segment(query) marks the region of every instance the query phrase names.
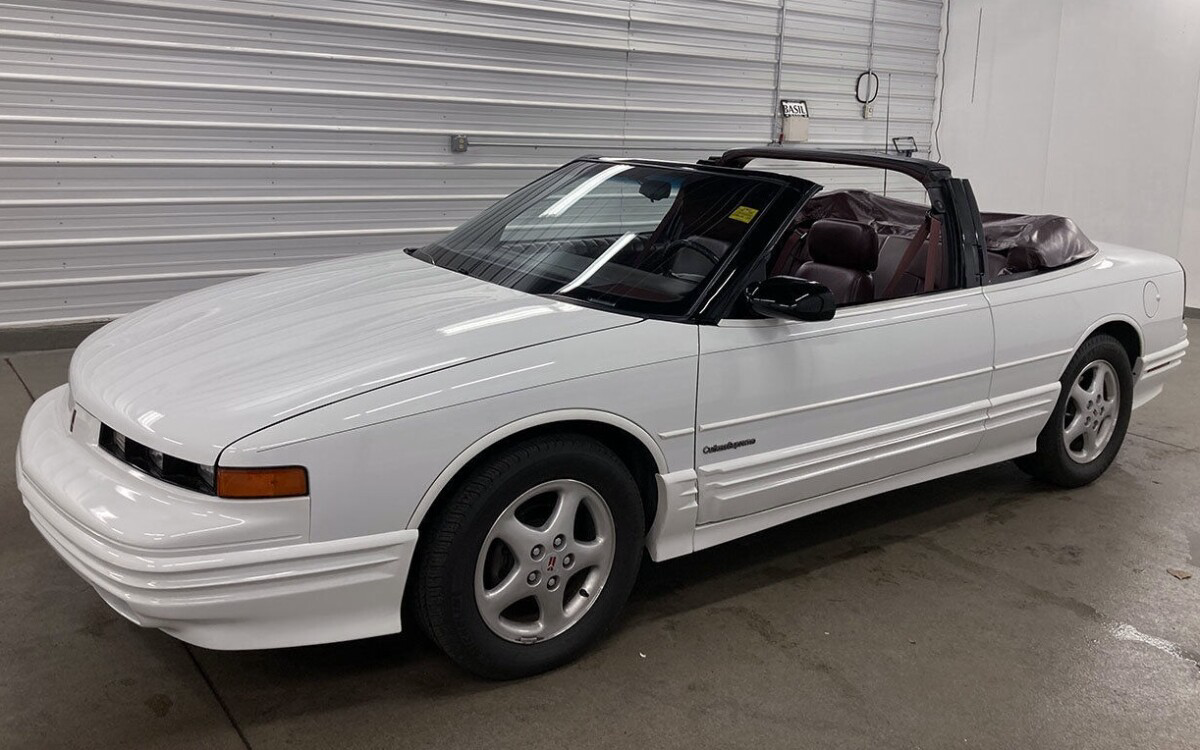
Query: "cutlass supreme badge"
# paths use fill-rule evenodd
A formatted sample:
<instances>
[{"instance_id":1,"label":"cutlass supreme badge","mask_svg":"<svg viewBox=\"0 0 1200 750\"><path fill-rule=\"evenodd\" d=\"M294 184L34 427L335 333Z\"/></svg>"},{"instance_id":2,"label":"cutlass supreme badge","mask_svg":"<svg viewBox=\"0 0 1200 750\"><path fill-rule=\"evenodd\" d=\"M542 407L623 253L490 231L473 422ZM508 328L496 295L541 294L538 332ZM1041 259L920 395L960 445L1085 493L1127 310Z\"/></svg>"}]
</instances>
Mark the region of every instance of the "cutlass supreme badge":
<instances>
[{"instance_id":1,"label":"cutlass supreme badge","mask_svg":"<svg viewBox=\"0 0 1200 750\"><path fill-rule=\"evenodd\" d=\"M756 439L751 438L742 440L726 442L726 443L707 446L704 446L702 450L703 454L707 454L730 450L752 445L756 443Z\"/></svg>"}]
</instances>

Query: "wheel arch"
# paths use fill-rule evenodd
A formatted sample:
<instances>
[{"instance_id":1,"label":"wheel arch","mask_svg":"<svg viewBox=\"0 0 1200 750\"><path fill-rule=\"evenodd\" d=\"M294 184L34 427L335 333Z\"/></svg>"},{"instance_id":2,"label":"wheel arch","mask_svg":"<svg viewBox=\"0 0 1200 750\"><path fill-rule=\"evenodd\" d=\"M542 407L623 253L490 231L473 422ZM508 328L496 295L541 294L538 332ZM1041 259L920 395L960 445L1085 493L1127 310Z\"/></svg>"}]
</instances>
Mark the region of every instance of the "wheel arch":
<instances>
[{"instance_id":1,"label":"wheel arch","mask_svg":"<svg viewBox=\"0 0 1200 750\"><path fill-rule=\"evenodd\" d=\"M1141 330L1134 319L1125 315L1112 315L1095 322L1076 342L1073 351L1078 351L1085 341L1098 334L1105 334L1113 336L1122 345L1129 357L1129 362L1136 375L1138 362L1144 351L1144 343Z\"/></svg>"},{"instance_id":2,"label":"wheel arch","mask_svg":"<svg viewBox=\"0 0 1200 750\"><path fill-rule=\"evenodd\" d=\"M627 418L609 412L587 409L569 409L548 412L523 418L509 423L476 440L443 469L425 492L405 528L418 528L457 480L485 458L513 443L536 435L561 432L577 432L591 436L613 449L630 470L641 491L648 530L653 522L659 503L656 475L668 472L665 454L648 432Z\"/></svg>"}]
</instances>

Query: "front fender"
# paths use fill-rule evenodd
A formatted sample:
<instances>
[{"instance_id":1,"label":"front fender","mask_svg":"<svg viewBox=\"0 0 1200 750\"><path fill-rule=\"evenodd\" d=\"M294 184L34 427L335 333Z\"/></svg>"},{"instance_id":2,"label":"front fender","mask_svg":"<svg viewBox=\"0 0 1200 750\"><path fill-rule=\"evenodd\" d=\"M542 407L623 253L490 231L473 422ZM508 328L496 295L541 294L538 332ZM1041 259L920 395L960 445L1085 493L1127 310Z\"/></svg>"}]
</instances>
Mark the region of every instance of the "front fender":
<instances>
[{"instance_id":1,"label":"front fender","mask_svg":"<svg viewBox=\"0 0 1200 750\"><path fill-rule=\"evenodd\" d=\"M635 438L646 447L654 459L657 473L664 474L669 471L666 456L658 440L640 425L618 414L594 409L560 409L531 415L507 424L491 432L477 440L464 450L442 471L427 490L408 522L407 528L417 528L438 496L450 482L468 463L499 442L513 435L533 428L556 423L577 422L595 422L617 427Z\"/></svg>"},{"instance_id":2,"label":"front fender","mask_svg":"<svg viewBox=\"0 0 1200 750\"><path fill-rule=\"evenodd\" d=\"M521 428L576 414L624 428L648 446L662 473L692 467L693 437L698 338L695 325L645 320L639 324L555 342L467 363L370 392L295 417L241 439L221 453L221 466L302 465L309 469L313 542L403 529L420 522L437 493L477 452Z\"/></svg>"}]
</instances>

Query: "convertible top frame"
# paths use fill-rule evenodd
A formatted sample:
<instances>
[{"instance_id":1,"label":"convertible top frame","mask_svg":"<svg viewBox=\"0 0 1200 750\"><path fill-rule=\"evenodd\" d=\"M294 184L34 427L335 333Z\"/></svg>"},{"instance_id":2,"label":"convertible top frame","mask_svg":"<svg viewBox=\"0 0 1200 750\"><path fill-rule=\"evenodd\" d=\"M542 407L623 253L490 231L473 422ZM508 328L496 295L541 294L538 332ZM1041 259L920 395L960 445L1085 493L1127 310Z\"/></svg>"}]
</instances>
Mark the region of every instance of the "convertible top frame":
<instances>
[{"instance_id":1,"label":"convertible top frame","mask_svg":"<svg viewBox=\"0 0 1200 750\"><path fill-rule=\"evenodd\" d=\"M719 155L700 160L700 165L743 168L753 159L773 159L869 167L897 171L918 180L928 188L952 177L950 168L938 162L886 153L828 150L777 145L731 149Z\"/></svg>"}]
</instances>

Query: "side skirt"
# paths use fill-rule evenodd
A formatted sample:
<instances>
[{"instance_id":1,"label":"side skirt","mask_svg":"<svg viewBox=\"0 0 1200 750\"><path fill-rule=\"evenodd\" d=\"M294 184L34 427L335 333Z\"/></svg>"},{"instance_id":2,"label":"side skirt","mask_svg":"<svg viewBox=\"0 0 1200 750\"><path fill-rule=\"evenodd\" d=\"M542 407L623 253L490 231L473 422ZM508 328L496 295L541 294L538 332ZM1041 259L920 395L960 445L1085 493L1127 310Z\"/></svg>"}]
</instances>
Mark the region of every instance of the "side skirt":
<instances>
[{"instance_id":1,"label":"side skirt","mask_svg":"<svg viewBox=\"0 0 1200 750\"><path fill-rule=\"evenodd\" d=\"M694 495L684 495L686 480L675 485L676 512L672 512L670 500L660 514L648 541L652 559L661 561L704 549L781 524L854 501L942 477L997 463L1036 451L1036 434L1031 438L1000 447L982 451L835 491L827 494L745 516L692 527L690 535L686 526L687 518L695 519ZM689 496L693 503L678 502ZM664 517L663 510L677 520ZM660 534L669 529L671 534Z\"/></svg>"}]
</instances>

